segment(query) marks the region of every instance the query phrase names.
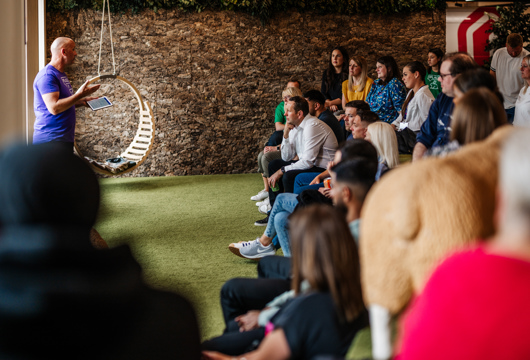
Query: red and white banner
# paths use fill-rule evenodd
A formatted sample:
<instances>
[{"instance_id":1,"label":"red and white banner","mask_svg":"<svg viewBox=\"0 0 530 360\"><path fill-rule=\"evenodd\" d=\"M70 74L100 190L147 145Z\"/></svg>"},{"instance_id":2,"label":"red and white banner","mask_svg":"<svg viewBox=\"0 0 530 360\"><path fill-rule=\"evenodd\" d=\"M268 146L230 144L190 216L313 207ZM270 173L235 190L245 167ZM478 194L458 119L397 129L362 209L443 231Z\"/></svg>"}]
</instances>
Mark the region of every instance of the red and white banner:
<instances>
[{"instance_id":1,"label":"red and white banner","mask_svg":"<svg viewBox=\"0 0 530 360\"><path fill-rule=\"evenodd\" d=\"M448 8L446 11L446 52L460 51L469 53L479 65L483 65L485 60L489 59L491 53L484 50L488 39L493 39L493 34L486 33L486 30L490 29L493 22L497 19L499 15L495 7L488 7L468 8L465 7L461 8Z\"/></svg>"}]
</instances>

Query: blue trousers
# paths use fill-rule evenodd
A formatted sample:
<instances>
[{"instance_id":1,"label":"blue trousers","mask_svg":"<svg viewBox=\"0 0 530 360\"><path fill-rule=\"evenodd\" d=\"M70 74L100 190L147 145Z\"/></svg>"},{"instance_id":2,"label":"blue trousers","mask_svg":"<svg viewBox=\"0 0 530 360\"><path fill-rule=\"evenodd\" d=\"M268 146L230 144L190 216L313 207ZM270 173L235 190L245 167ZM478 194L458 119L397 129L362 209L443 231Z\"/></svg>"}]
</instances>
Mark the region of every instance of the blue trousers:
<instances>
[{"instance_id":1,"label":"blue trousers","mask_svg":"<svg viewBox=\"0 0 530 360\"><path fill-rule=\"evenodd\" d=\"M273 239L277 234L279 243L283 251L285 257L291 257L289 236L288 233L288 216L291 214L298 203L297 195L292 193L283 193L278 195L269 215L269 219L264 235Z\"/></svg>"},{"instance_id":2,"label":"blue trousers","mask_svg":"<svg viewBox=\"0 0 530 360\"><path fill-rule=\"evenodd\" d=\"M310 189L311 189L317 190L325 185L322 182L318 184L310 185L309 185L317 175L321 174L319 173L312 172L310 173L302 173L296 176L294 186L294 193L296 194L300 194L303 190Z\"/></svg>"},{"instance_id":3,"label":"blue trousers","mask_svg":"<svg viewBox=\"0 0 530 360\"><path fill-rule=\"evenodd\" d=\"M509 124L513 124L514 119L515 107L511 107L513 108L505 109L505 111L507 116L507 120Z\"/></svg>"}]
</instances>

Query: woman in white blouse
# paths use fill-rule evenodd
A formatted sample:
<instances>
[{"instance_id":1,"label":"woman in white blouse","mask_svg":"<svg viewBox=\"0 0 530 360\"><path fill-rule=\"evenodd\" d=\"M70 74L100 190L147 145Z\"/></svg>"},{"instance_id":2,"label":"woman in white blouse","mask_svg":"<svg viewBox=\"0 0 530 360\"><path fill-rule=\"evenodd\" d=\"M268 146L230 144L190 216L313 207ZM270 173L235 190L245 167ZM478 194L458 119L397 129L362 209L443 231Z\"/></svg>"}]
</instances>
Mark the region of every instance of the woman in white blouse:
<instances>
[{"instance_id":1,"label":"woman in white blouse","mask_svg":"<svg viewBox=\"0 0 530 360\"><path fill-rule=\"evenodd\" d=\"M409 63L404 67L402 79L406 87L410 90L407 95L405 102L403 104L401 112L397 119L392 123L398 130L401 124L407 124L408 128L415 132L419 132L422 124L427 119L430 107L435 98L424 81L426 73L426 68L420 61L414 61Z\"/></svg>"},{"instance_id":2,"label":"woman in white blouse","mask_svg":"<svg viewBox=\"0 0 530 360\"><path fill-rule=\"evenodd\" d=\"M523 79L525 83L518 96L515 106L515 112L513 125L518 126L523 126L530 127L530 91L527 90L530 84L530 55L528 55L523 58L520 70Z\"/></svg>"}]
</instances>

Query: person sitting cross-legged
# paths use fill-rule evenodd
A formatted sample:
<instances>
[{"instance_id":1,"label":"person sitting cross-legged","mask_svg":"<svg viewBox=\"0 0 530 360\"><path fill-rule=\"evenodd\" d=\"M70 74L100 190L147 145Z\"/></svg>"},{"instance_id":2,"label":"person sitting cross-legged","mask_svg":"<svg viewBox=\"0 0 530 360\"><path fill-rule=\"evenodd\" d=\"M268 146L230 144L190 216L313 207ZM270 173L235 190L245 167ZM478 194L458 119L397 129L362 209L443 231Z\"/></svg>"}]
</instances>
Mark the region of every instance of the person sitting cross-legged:
<instances>
[{"instance_id":1,"label":"person sitting cross-legged","mask_svg":"<svg viewBox=\"0 0 530 360\"><path fill-rule=\"evenodd\" d=\"M270 214L270 219L264 232L260 238L250 241L229 244L229 250L236 255L246 258L253 259L257 259L276 254L272 241L276 235L285 257L291 256L290 243L288 233L288 220L290 215L295 209L299 203L298 195L290 193L285 193L279 195ZM371 144L364 140L357 139L347 142L340 150L336 152L334 160L335 164L341 161L346 161L358 158L365 158L370 160L376 162L378 157L376 148Z\"/></svg>"},{"instance_id":2,"label":"person sitting cross-legged","mask_svg":"<svg viewBox=\"0 0 530 360\"><path fill-rule=\"evenodd\" d=\"M373 123L379 121L378 115L368 109L364 110L364 105L368 106L365 102L359 101L352 101L346 105L346 113L351 120L347 120L350 126L352 137L354 139L364 139L366 136L368 126ZM323 180L330 177L328 169L326 171L319 173L304 173L297 175L295 179L294 193L299 195L302 191L310 189L319 189L324 187ZM329 167L335 165L331 163L327 166Z\"/></svg>"},{"instance_id":3,"label":"person sitting cross-legged","mask_svg":"<svg viewBox=\"0 0 530 360\"><path fill-rule=\"evenodd\" d=\"M268 163L275 159L281 159L280 147L283 137L283 132L286 122L284 105L290 97L303 95L300 89L300 82L297 80L290 80L282 93L282 97L283 101L278 105L275 111L275 131L266 144L262 151L258 155L258 170L262 175L264 184L264 188L255 195L251 197L251 201L262 201L267 199L269 187L268 182Z\"/></svg>"},{"instance_id":4,"label":"person sitting cross-legged","mask_svg":"<svg viewBox=\"0 0 530 360\"><path fill-rule=\"evenodd\" d=\"M295 176L304 172L320 172L324 171L329 161L331 161L338 146L337 140L329 126L315 117L309 114L309 103L302 97L291 97L285 106L287 122L284 131L284 135L281 146L281 159L274 160L269 163L269 201L272 209L277 194L284 192L293 192ZM297 156L299 160L294 160Z\"/></svg>"}]
</instances>

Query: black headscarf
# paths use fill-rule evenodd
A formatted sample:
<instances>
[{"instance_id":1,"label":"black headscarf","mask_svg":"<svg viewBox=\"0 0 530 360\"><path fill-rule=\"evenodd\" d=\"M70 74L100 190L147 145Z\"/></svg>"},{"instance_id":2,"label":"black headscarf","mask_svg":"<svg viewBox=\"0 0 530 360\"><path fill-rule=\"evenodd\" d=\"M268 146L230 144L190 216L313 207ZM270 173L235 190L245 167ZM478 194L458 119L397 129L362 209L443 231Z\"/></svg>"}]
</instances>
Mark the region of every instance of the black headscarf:
<instances>
[{"instance_id":1,"label":"black headscarf","mask_svg":"<svg viewBox=\"0 0 530 360\"><path fill-rule=\"evenodd\" d=\"M178 344L175 329L164 323L164 318L175 319L168 309L167 302L176 308L181 307L189 313L188 322L195 321L193 311L187 302L176 295L158 292L147 288L142 282L140 266L133 258L127 245L108 250L96 250L91 246L89 236L91 228L94 224L99 204L99 186L96 177L88 165L81 159L54 143L27 146L15 146L0 154L0 359L96 359L147 358L141 351L155 338L163 343L164 336L152 329L156 326L165 329L172 337L168 343ZM198 350L198 331L196 325L189 332L195 334ZM167 355L177 358L170 350ZM165 343L160 345L166 351Z\"/></svg>"}]
</instances>

